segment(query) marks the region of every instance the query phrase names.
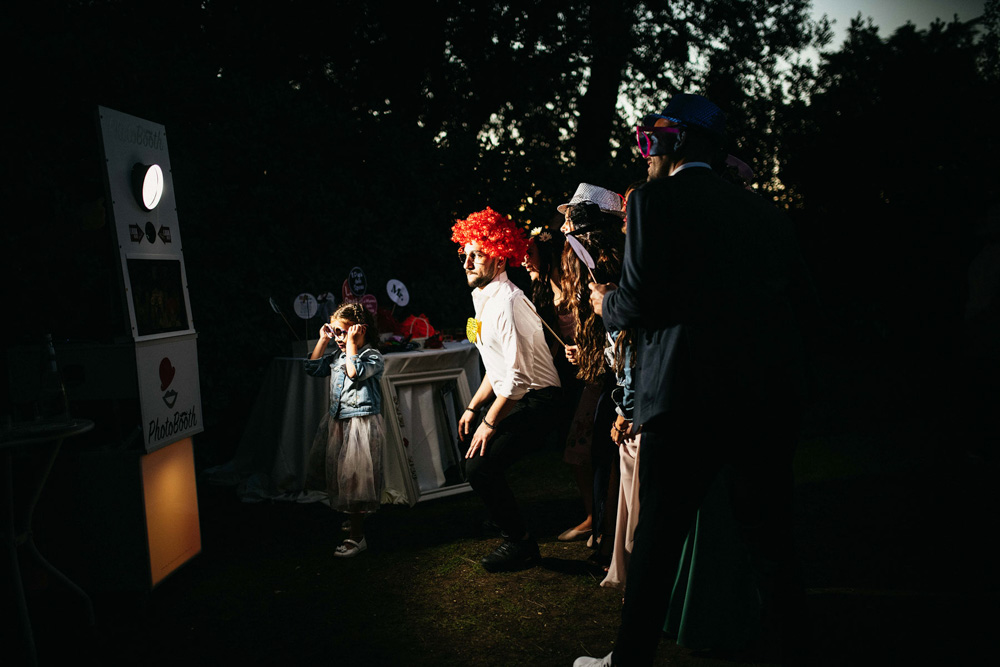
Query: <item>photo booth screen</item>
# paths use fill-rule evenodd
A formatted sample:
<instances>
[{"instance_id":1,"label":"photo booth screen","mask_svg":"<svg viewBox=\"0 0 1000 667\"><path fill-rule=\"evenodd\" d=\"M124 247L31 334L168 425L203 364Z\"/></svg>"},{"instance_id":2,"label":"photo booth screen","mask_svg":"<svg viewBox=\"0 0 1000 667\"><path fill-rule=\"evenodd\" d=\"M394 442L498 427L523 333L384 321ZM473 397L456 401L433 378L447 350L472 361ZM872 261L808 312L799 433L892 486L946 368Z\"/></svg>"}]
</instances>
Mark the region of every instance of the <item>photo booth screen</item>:
<instances>
[{"instance_id":1,"label":"photo booth screen","mask_svg":"<svg viewBox=\"0 0 1000 667\"><path fill-rule=\"evenodd\" d=\"M138 335L143 336L186 330L190 328L185 302L180 260L166 259L139 259L131 258L127 260L132 299Z\"/></svg>"}]
</instances>

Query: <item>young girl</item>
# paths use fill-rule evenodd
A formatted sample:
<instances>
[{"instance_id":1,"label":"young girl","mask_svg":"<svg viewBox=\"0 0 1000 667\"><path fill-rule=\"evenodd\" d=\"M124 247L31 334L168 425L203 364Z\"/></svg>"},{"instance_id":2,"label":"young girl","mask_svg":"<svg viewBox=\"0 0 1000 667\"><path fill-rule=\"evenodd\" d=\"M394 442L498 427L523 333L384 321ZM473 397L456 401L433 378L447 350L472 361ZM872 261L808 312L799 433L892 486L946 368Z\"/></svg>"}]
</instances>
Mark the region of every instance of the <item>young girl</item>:
<instances>
[{"instance_id":1,"label":"young girl","mask_svg":"<svg viewBox=\"0 0 1000 667\"><path fill-rule=\"evenodd\" d=\"M352 557L367 549L364 533L364 515L378 510L382 491L382 458L385 439L380 381L385 361L374 345L379 338L373 316L360 304L344 303L333 313L330 323L321 328L319 341L305 365L307 373L319 377L331 376L329 409L322 419L309 455L307 486L327 491L331 508L349 514L350 537L334 552L336 557ZM323 356L331 339L335 342L339 350Z\"/></svg>"}]
</instances>

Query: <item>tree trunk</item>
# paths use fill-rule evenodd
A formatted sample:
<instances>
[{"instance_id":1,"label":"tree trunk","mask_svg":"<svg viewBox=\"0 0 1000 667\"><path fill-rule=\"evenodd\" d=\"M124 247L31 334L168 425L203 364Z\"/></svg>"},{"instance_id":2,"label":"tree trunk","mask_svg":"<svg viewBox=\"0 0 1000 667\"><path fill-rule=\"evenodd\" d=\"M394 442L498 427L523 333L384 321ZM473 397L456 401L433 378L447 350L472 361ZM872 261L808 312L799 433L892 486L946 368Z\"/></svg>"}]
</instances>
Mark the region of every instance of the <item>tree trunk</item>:
<instances>
[{"instance_id":1,"label":"tree trunk","mask_svg":"<svg viewBox=\"0 0 1000 667\"><path fill-rule=\"evenodd\" d=\"M609 155L609 142L612 132L625 132L626 128L616 127L617 116L616 109L621 80L631 45L630 31L633 19L632 3L625 0L603 1L593 0L590 10L590 30L592 51L590 80L587 90L581 99L579 108L580 114L575 144L577 168L583 174L604 171Z\"/></svg>"}]
</instances>

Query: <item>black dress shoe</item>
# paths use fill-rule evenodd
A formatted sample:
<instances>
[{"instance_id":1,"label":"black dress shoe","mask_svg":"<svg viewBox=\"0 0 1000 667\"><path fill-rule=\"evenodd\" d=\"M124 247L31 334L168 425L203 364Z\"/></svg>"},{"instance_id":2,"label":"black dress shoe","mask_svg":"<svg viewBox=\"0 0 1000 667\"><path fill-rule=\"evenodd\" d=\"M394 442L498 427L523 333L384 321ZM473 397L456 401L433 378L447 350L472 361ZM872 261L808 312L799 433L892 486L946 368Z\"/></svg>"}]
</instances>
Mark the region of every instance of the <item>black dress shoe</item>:
<instances>
[{"instance_id":1,"label":"black dress shoe","mask_svg":"<svg viewBox=\"0 0 1000 667\"><path fill-rule=\"evenodd\" d=\"M539 549L534 539L529 539L518 541L506 540L492 552L481 559L481 563L488 572L510 571L530 567L540 559Z\"/></svg>"},{"instance_id":2,"label":"black dress shoe","mask_svg":"<svg viewBox=\"0 0 1000 667\"><path fill-rule=\"evenodd\" d=\"M482 529L486 532L495 534L499 533L503 535L504 534L500 526L494 521L490 519L485 519L481 525Z\"/></svg>"}]
</instances>

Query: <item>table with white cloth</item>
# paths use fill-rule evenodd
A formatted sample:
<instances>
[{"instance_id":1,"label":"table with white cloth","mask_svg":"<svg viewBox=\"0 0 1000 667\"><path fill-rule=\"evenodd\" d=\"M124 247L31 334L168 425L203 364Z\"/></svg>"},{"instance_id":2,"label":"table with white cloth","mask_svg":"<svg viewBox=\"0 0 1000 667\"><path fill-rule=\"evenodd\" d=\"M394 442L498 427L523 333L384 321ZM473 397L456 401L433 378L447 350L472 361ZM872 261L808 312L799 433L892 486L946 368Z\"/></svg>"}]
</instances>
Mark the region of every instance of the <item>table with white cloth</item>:
<instances>
[{"instance_id":1,"label":"table with white cloth","mask_svg":"<svg viewBox=\"0 0 1000 667\"><path fill-rule=\"evenodd\" d=\"M479 353L473 343L446 343L444 348L384 354L385 368L381 383L387 443L383 457L384 486L382 503L414 503L419 500L467 491L457 435L457 420L482 381ZM307 375L302 358L278 357L270 362L233 461L205 472L218 481L238 482L240 496L248 502L273 497L305 502L322 499L324 494L305 491L306 459L321 419L329 404L330 379Z\"/></svg>"}]
</instances>

